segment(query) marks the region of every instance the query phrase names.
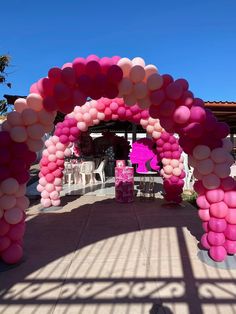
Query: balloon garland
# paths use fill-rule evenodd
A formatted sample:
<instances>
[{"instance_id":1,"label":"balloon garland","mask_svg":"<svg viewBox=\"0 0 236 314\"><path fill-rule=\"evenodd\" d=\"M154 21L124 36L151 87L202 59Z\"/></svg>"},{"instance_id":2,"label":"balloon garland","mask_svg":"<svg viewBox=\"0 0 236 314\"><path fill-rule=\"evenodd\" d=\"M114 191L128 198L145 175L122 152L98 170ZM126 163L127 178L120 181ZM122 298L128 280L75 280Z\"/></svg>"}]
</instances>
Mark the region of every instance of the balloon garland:
<instances>
[{"instance_id":1,"label":"balloon garland","mask_svg":"<svg viewBox=\"0 0 236 314\"><path fill-rule=\"evenodd\" d=\"M160 154L165 157L163 173L166 177L165 187L178 197L180 188L180 181L183 176L180 167L176 167L175 156L179 156L180 150L176 145L173 133L177 133L179 137L179 143L183 150L189 155L191 164L195 168L194 175L197 181L194 187L198 195L199 216L203 223L204 234L201 242L214 260L221 261L225 259L227 254L236 254L236 183L229 175L233 160L230 154L232 147L230 141L226 138L229 133L229 128L226 123L218 122L212 113L204 107L204 102L200 99L195 97L189 89L188 82L183 79L174 80L170 75L160 75L154 65L145 65L144 60L138 57L132 60L118 57L102 58L92 55L85 59L77 58L71 63L67 63L61 68L53 68L49 70L48 77L41 79L31 86L27 99L17 99L15 103L15 111L8 115L0 133L0 170L0 252L2 260L8 263L15 263L21 259L23 253L22 242L24 231L24 211L28 204L28 200L23 196L25 192L25 185L29 177L28 173L29 167L35 157L35 152L39 151L43 146L42 136L53 129L53 123L57 110L66 113L71 113L76 105L86 112L74 112L67 123L75 125L73 131L67 125L60 136L55 135L51 140L54 144L51 149L55 153L47 151L44 154L51 163L50 167L56 171L53 183L48 182L54 178L48 176L49 180L46 184L51 184L48 189L50 200L57 199L57 195L60 190L60 174L61 170L57 168L62 166L62 156L66 155L68 142L77 136L76 126L83 133L89 125L96 124L105 119L114 120L121 119L138 122L146 128L147 132L152 134L153 138L159 140ZM88 114L86 101L88 97L98 100L102 97L113 99L118 96L128 106L127 110L117 101L105 106L104 101L96 102L96 108L92 107ZM167 135L159 130L154 122L156 118L160 119L160 124L165 130ZM141 115L141 108L146 116ZM51 147L49 142L47 148ZM44 178L42 174L40 180Z\"/></svg>"},{"instance_id":2,"label":"balloon garland","mask_svg":"<svg viewBox=\"0 0 236 314\"><path fill-rule=\"evenodd\" d=\"M70 156L71 150L67 148L80 136L81 132L86 132L89 126L99 123L104 120L107 121L111 119L123 119L137 124L141 124L148 134L152 136L154 143L159 141L156 153L159 155L165 165L161 173L165 179L164 183L166 194L165 198L170 201L181 202L181 195L184 182L183 161L181 155L181 150L178 144L178 140L170 134L164 131L160 125L158 119L150 118L147 110L142 110L136 105L128 107L121 98L116 98L111 100L106 98L102 98L97 101L90 101L82 106L76 106L73 112L67 115L64 121L57 124L54 136L45 142L46 149L43 152L43 156L40 162L41 169L39 174L40 180L37 188L41 195L41 204L45 207L52 206L58 206L60 203L60 197L59 193L62 188L62 171L64 168L64 157ZM170 144L167 146L165 141L169 141Z\"/></svg>"}]
</instances>

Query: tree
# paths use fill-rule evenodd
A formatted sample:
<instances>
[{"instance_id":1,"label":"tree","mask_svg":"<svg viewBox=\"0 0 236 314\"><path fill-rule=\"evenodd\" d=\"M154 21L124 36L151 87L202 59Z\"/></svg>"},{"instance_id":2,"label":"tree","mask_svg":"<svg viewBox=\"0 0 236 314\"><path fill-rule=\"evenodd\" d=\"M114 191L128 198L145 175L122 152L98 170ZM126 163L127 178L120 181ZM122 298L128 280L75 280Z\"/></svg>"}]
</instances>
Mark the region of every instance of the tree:
<instances>
[{"instance_id":1,"label":"tree","mask_svg":"<svg viewBox=\"0 0 236 314\"><path fill-rule=\"evenodd\" d=\"M8 72L7 74L6 69L9 65L10 61L10 56L8 55L0 55L0 84L4 84L8 87L11 88L11 83L7 81L7 80ZM5 114L7 111L8 110L8 106L6 100L0 100L0 112L1 114Z\"/></svg>"}]
</instances>

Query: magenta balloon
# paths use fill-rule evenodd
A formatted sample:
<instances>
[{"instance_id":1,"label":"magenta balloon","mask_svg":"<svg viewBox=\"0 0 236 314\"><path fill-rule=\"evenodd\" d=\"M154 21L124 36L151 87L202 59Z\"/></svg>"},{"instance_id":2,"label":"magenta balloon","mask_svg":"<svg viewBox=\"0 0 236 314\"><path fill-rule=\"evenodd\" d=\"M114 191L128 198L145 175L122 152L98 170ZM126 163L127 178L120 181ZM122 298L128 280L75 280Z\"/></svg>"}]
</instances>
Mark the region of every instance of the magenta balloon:
<instances>
[{"instance_id":1,"label":"magenta balloon","mask_svg":"<svg viewBox=\"0 0 236 314\"><path fill-rule=\"evenodd\" d=\"M179 106L181 107L177 107L173 114L173 118L175 122L179 124L183 124L187 122L189 120L190 116L190 110L185 106Z\"/></svg>"},{"instance_id":2,"label":"magenta balloon","mask_svg":"<svg viewBox=\"0 0 236 314\"><path fill-rule=\"evenodd\" d=\"M183 90L187 91L189 87L189 85L187 81L187 80L180 78L182 79L177 79L175 82L180 85L182 86Z\"/></svg>"},{"instance_id":3,"label":"magenta balloon","mask_svg":"<svg viewBox=\"0 0 236 314\"><path fill-rule=\"evenodd\" d=\"M209 254L212 259L218 262L219 262L223 261L226 257L227 253L225 248L222 246L212 246L209 251Z\"/></svg>"},{"instance_id":4,"label":"magenta balloon","mask_svg":"<svg viewBox=\"0 0 236 314\"><path fill-rule=\"evenodd\" d=\"M202 195L198 196L196 201L198 206L201 208L206 209L210 208L210 205L205 196L206 195Z\"/></svg>"},{"instance_id":5,"label":"magenta balloon","mask_svg":"<svg viewBox=\"0 0 236 314\"><path fill-rule=\"evenodd\" d=\"M11 144L12 142L9 132L3 131L1 131L0 134L0 147L5 147Z\"/></svg>"},{"instance_id":6,"label":"magenta balloon","mask_svg":"<svg viewBox=\"0 0 236 314\"><path fill-rule=\"evenodd\" d=\"M62 82L70 86L73 86L75 84L76 80L76 74L74 69L70 67L65 67L64 69L63 67L61 74L61 78Z\"/></svg>"},{"instance_id":7,"label":"magenta balloon","mask_svg":"<svg viewBox=\"0 0 236 314\"><path fill-rule=\"evenodd\" d=\"M217 232L224 232L226 230L227 224L225 220L226 219L222 219L211 217L209 221L209 227L212 231Z\"/></svg>"},{"instance_id":8,"label":"magenta balloon","mask_svg":"<svg viewBox=\"0 0 236 314\"><path fill-rule=\"evenodd\" d=\"M156 91L152 91L150 94L150 99L151 103L156 105L156 106L161 104L165 99L165 94L163 90L154 90Z\"/></svg>"},{"instance_id":9,"label":"magenta balloon","mask_svg":"<svg viewBox=\"0 0 236 314\"><path fill-rule=\"evenodd\" d=\"M8 234L8 235L12 241L17 241L23 238L25 231L25 223L23 222L20 223L12 226Z\"/></svg>"},{"instance_id":10,"label":"magenta balloon","mask_svg":"<svg viewBox=\"0 0 236 314\"><path fill-rule=\"evenodd\" d=\"M11 156L10 152L8 148L5 148L1 147L0 150L0 164L7 164L11 158Z\"/></svg>"},{"instance_id":11,"label":"magenta balloon","mask_svg":"<svg viewBox=\"0 0 236 314\"><path fill-rule=\"evenodd\" d=\"M123 76L123 72L121 68L117 65L113 65L108 69L107 74L108 80L115 84L117 84L122 80Z\"/></svg>"},{"instance_id":12,"label":"magenta balloon","mask_svg":"<svg viewBox=\"0 0 236 314\"><path fill-rule=\"evenodd\" d=\"M169 143L165 143L163 146L163 150L166 151L171 151L171 144Z\"/></svg>"},{"instance_id":13,"label":"magenta balloon","mask_svg":"<svg viewBox=\"0 0 236 314\"><path fill-rule=\"evenodd\" d=\"M170 137L170 134L166 132L162 132L161 137L162 140L166 142L169 141Z\"/></svg>"},{"instance_id":14,"label":"magenta balloon","mask_svg":"<svg viewBox=\"0 0 236 314\"><path fill-rule=\"evenodd\" d=\"M68 136L64 135L61 135L59 138L61 143L63 144L67 144L69 141Z\"/></svg>"},{"instance_id":15,"label":"magenta balloon","mask_svg":"<svg viewBox=\"0 0 236 314\"><path fill-rule=\"evenodd\" d=\"M3 251L1 256L3 261L8 264L14 264L20 261L23 255L23 251L21 246L20 245L16 243L12 243L10 247L6 250L4 252Z\"/></svg>"},{"instance_id":16,"label":"magenta balloon","mask_svg":"<svg viewBox=\"0 0 236 314\"><path fill-rule=\"evenodd\" d=\"M166 158L171 158L172 157L172 153L170 151L166 151L163 153L163 157Z\"/></svg>"},{"instance_id":17,"label":"magenta balloon","mask_svg":"<svg viewBox=\"0 0 236 314\"><path fill-rule=\"evenodd\" d=\"M202 246L206 249L209 249L211 247L209 243L207 238L208 234L206 233L202 235L201 240L202 241L200 241Z\"/></svg>"},{"instance_id":18,"label":"magenta balloon","mask_svg":"<svg viewBox=\"0 0 236 314\"><path fill-rule=\"evenodd\" d=\"M0 166L0 181L2 181L12 176L11 175L10 169L6 168L6 165L2 165L4 166Z\"/></svg>"},{"instance_id":19,"label":"magenta balloon","mask_svg":"<svg viewBox=\"0 0 236 314\"><path fill-rule=\"evenodd\" d=\"M201 107L197 106L193 106L190 110L190 121L193 122L197 122L201 123L205 121L206 117L206 113L204 109Z\"/></svg>"},{"instance_id":20,"label":"magenta balloon","mask_svg":"<svg viewBox=\"0 0 236 314\"><path fill-rule=\"evenodd\" d=\"M171 148L172 152L180 150L179 149L179 145L176 143L175 143L171 145Z\"/></svg>"},{"instance_id":21,"label":"magenta balloon","mask_svg":"<svg viewBox=\"0 0 236 314\"><path fill-rule=\"evenodd\" d=\"M174 83L170 83L166 88L166 94L168 98L172 100L176 100L180 98L181 97L183 93L183 89L182 84L181 84L178 82L172 82Z\"/></svg>"},{"instance_id":22,"label":"magenta balloon","mask_svg":"<svg viewBox=\"0 0 236 314\"><path fill-rule=\"evenodd\" d=\"M160 117L159 110L160 109L156 106L152 105L149 107L149 113L150 117L154 118L155 119Z\"/></svg>"},{"instance_id":23,"label":"magenta balloon","mask_svg":"<svg viewBox=\"0 0 236 314\"><path fill-rule=\"evenodd\" d=\"M179 159L181 155L181 152L177 151L173 151L175 152L172 152L172 158L175 159Z\"/></svg>"},{"instance_id":24,"label":"magenta balloon","mask_svg":"<svg viewBox=\"0 0 236 314\"><path fill-rule=\"evenodd\" d=\"M228 254L236 254L236 241L232 241L227 239L224 244L224 246Z\"/></svg>"},{"instance_id":25,"label":"magenta balloon","mask_svg":"<svg viewBox=\"0 0 236 314\"><path fill-rule=\"evenodd\" d=\"M230 132L230 128L229 127L225 122L217 122L216 128L215 131L216 133L215 134L217 138L221 139L227 137Z\"/></svg>"},{"instance_id":26,"label":"magenta balloon","mask_svg":"<svg viewBox=\"0 0 236 314\"><path fill-rule=\"evenodd\" d=\"M185 133L186 131L187 136L193 139L201 137L203 134L204 130L201 124L196 122L192 122L194 123L190 123L187 127L184 128Z\"/></svg>"},{"instance_id":27,"label":"magenta balloon","mask_svg":"<svg viewBox=\"0 0 236 314\"><path fill-rule=\"evenodd\" d=\"M226 202L221 201L221 202L211 204L210 209L210 211L211 215L217 218L222 218L226 217L226 216L228 212L228 206L224 203Z\"/></svg>"},{"instance_id":28,"label":"magenta balloon","mask_svg":"<svg viewBox=\"0 0 236 314\"><path fill-rule=\"evenodd\" d=\"M227 177L229 178L225 178L221 180L221 187L224 191L228 191L233 190L236 184L235 185L235 180L231 177Z\"/></svg>"},{"instance_id":29,"label":"magenta balloon","mask_svg":"<svg viewBox=\"0 0 236 314\"><path fill-rule=\"evenodd\" d=\"M210 244L216 246L223 245L225 241L225 237L224 233L222 233L210 231L208 234L207 239Z\"/></svg>"},{"instance_id":30,"label":"magenta balloon","mask_svg":"<svg viewBox=\"0 0 236 314\"><path fill-rule=\"evenodd\" d=\"M53 174L52 173L48 173L45 177L48 183L52 183L53 182L55 178Z\"/></svg>"},{"instance_id":31,"label":"magenta balloon","mask_svg":"<svg viewBox=\"0 0 236 314\"><path fill-rule=\"evenodd\" d=\"M224 200L229 207L234 208L236 207L236 191L226 191L224 195Z\"/></svg>"},{"instance_id":32,"label":"magenta balloon","mask_svg":"<svg viewBox=\"0 0 236 314\"><path fill-rule=\"evenodd\" d=\"M11 242L10 238L7 236L0 236L0 252L4 251L5 250L10 246Z\"/></svg>"},{"instance_id":33,"label":"magenta balloon","mask_svg":"<svg viewBox=\"0 0 236 314\"><path fill-rule=\"evenodd\" d=\"M3 218L1 219L0 220L0 236L3 236L7 234L10 228L10 225L6 222L4 218Z\"/></svg>"},{"instance_id":34,"label":"magenta balloon","mask_svg":"<svg viewBox=\"0 0 236 314\"><path fill-rule=\"evenodd\" d=\"M56 67L53 67L55 68L51 68L48 72L48 75L49 79L53 81L54 82L59 82L61 79L61 74L62 70L60 68Z\"/></svg>"},{"instance_id":35,"label":"magenta balloon","mask_svg":"<svg viewBox=\"0 0 236 314\"><path fill-rule=\"evenodd\" d=\"M88 61L85 67L86 74L90 77L93 78L101 72L101 67L99 62L95 60L92 60Z\"/></svg>"},{"instance_id":36,"label":"magenta balloon","mask_svg":"<svg viewBox=\"0 0 236 314\"><path fill-rule=\"evenodd\" d=\"M199 194L204 194L206 191L205 187L203 186L202 181L196 181L194 184L194 190Z\"/></svg>"},{"instance_id":37,"label":"magenta balloon","mask_svg":"<svg viewBox=\"0 0 236 314\"><path fill-rule=\"evenodd\" d=\"M206 197L209 203L217 203L223 200L224 198L224 191L220 189L213 189L215 190L210 190L206 191Z\"/></svg>"},{"instance_id":38,"label":"magenta balloon","mask_svg":"<svg viewBox=\"0 0 236 314\"><path fill-rule=\"evenodd\" d=\"M205 232L209 232L209 222L203 222L202 225L202 227Z\"/></svg>"},{"instance_id":39,"label":"magenta balloon","mask_svg":"<svg viewBox=\"0 0 236 314\"><path fill-rule=\"evenodd\" d=\"M236 241L236 225L228 224L226 229L225 231L225 235L227 239L234 241Z\"/></svg>"}]
</instances>

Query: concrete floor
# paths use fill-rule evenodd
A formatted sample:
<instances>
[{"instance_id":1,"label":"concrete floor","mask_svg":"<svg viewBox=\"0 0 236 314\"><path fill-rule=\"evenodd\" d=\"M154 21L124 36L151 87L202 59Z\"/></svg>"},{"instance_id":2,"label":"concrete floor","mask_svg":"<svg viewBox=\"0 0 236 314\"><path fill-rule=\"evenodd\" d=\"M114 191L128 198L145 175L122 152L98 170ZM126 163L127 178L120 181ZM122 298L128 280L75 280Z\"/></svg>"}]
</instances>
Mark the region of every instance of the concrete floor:
<instances>
[{"instance_id":1,"label":"concrete floor","mask_svg":"<svg viewBox=\"0 0 236 314\"><path fill-rule=\"evenodd\" d=\"M154 201L141 201L137 199L132 204L117 204L112 195L99 196L86 194L80 197L76 195L64 196L62 200L62 207L56 211L41 211L38 202L27 211L27 231L25 237L25 253L23 261L18 265L10 267L0 264L0 313L25 314L29 313L40 314L78 314L140 314L175 313L184 314L217 313L227 314L236 313L236 257L230 256L225 263L215 263L209 259L206 253L198 248L198 242L202 232L196 209L184 202L182 207L168 206L161 198Z\"/></svg>"}]
</instances>

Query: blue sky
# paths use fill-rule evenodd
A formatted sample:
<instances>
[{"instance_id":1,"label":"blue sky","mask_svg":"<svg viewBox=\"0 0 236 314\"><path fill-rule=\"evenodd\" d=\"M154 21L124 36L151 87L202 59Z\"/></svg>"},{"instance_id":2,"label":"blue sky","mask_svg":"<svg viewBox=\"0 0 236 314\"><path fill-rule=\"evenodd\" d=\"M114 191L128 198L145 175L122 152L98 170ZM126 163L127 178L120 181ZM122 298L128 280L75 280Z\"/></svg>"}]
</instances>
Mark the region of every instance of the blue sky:
<instances>
[{"instance_id":1,"label":"blue sky","mask_svg":"<svg viewBox=\"0 0 236 314\"><path fill-rule=\"evenodd\" d=\"M122 0L116 1L108 0L92 1L68 0L64 1L47 0L35 1L9 0L1 2L1 21L0 54L10 54L12 59L8 77L13 86L11 90L5 87L0 86L0 98L5 93L12 94L27 95L31 84L40 78L46 76L49 69L54 66L61 66L79 56L85 57L90 54L96 54L101 57L106 56L118 55L131 58L138 56L143 57L147 64L151 63L157 66L161 74L168 73L177 78L183 77L187 79L194 94L204 100L229 101L236 101L236 0L173 0L163 1L155 0L137 1Z\"/></svg>"}]
</instances>

